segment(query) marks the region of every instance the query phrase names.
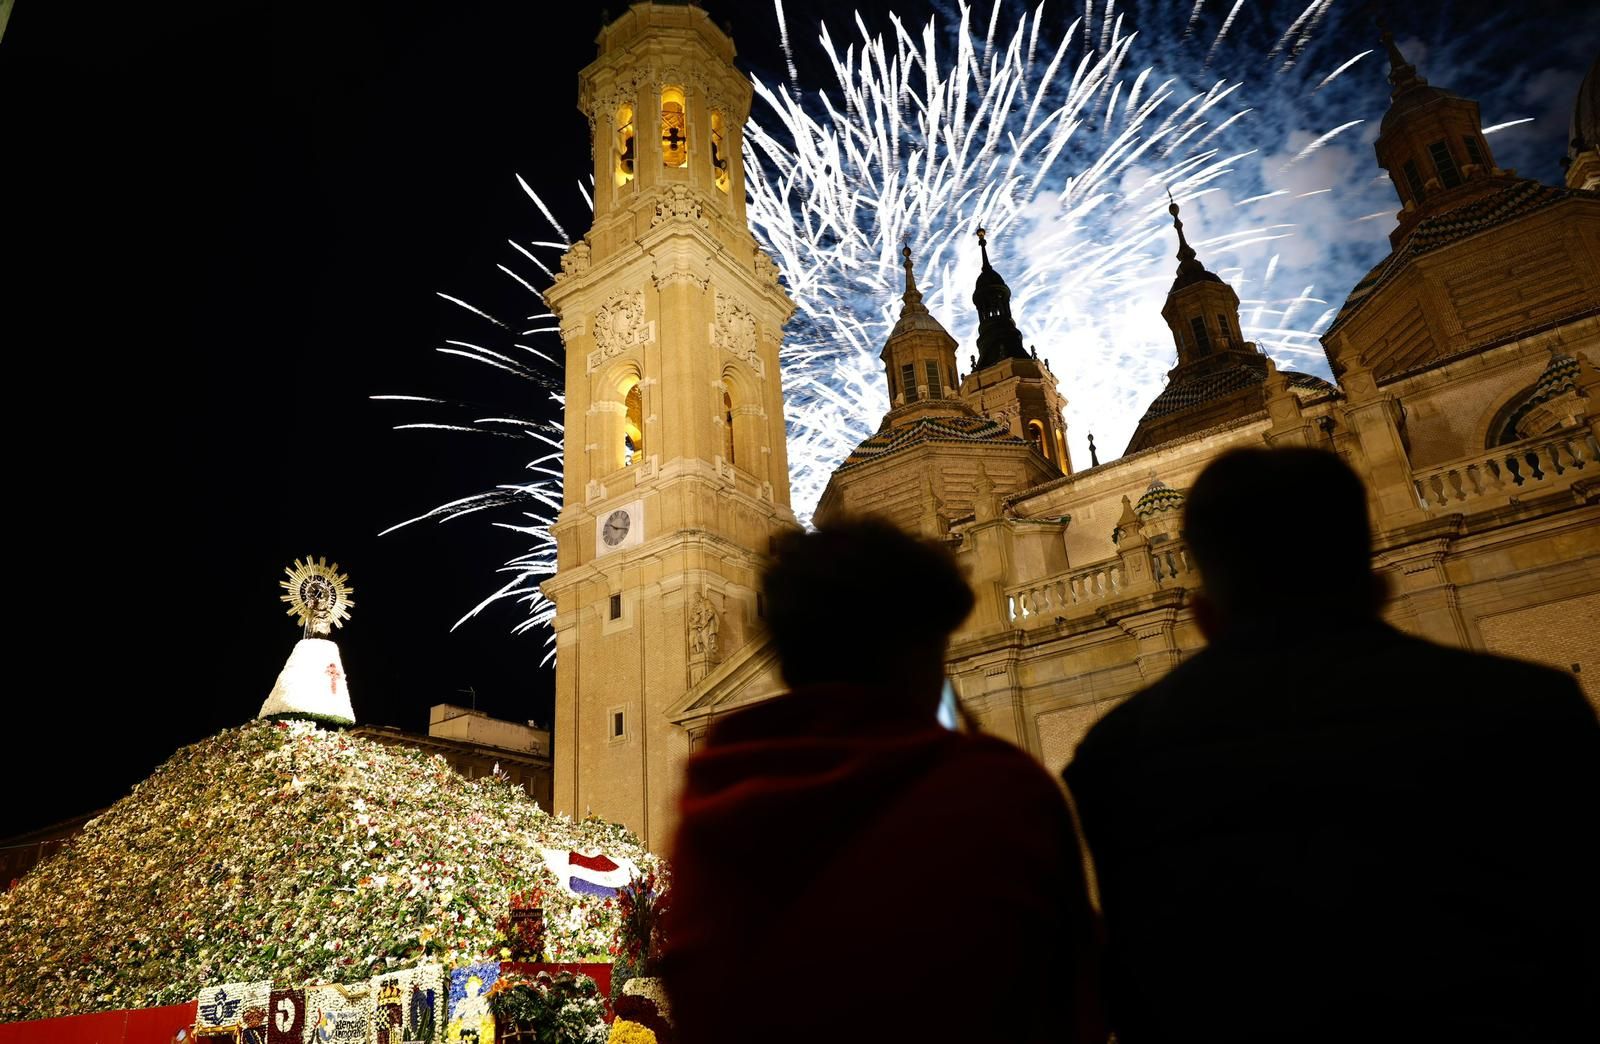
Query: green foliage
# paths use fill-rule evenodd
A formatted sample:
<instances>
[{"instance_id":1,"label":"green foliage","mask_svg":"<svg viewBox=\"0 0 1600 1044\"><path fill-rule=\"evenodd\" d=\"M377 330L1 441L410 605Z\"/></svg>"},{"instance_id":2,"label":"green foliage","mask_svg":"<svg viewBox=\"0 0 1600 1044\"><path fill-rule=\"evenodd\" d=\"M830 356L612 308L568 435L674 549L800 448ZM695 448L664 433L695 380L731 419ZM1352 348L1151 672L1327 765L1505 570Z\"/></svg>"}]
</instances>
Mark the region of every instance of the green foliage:
<instances>
[{"instance_id":1,"label":"green foliage","mask_svg":"<svg viewBox=\"0 0 1600 1044\"><path fill-rule=\"evenodd\" d=\"M514 1028L525 1032L532 1031L540 1044L604 1044L609 1032L604 1022L604 1007L596 984L590 977L563 972L553 976L542 971L531 977L504 971L489 992L489 1006L502 1032Z\"/></svg>"}]
</instances>

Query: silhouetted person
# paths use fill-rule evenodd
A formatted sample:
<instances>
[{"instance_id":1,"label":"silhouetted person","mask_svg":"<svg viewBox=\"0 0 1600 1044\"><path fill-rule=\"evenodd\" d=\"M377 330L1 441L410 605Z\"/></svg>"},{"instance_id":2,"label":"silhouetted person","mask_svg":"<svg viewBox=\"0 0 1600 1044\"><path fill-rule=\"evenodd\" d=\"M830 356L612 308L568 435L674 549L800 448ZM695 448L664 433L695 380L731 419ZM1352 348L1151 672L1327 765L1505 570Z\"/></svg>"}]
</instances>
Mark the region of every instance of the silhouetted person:
<instances>
[{"instance_id":1,"label":"silhouetted person","mask_svg":"<svg viewBox=\"0 0 1600 1044\"><path fill-rule=\"evenodd\" d=\"M1193 610L1209 646L1107 715L1086 736L1065 774L1096 861L1107 930L1110 1019L1123 1044L1179 1040L1600 1041L1595 1017L1600 773L1600 727L1571 676L1527 663L1448 648L1404 635L1379 620L1386 589L1371 568L1370 530L1363 486L1337 456L1310 450L1246 450L1221 456L1200 475L1186 501L1186 538L1204 583Z\"/></svg>"},{"instance_id":2,"label":"silhouetted person","mask_svg":"<svg viewBox=\"0 0 1600 1044\"><path fill-rule=\"evenodd\" d=\"M789 692L724 718L689 762L673 861L673 889L663 973L684 1044L763 1041L1072 1041L1091 1006L1080 997L1090 928L1077 841L1060 789L1029 756L1000 740L946 730L937 723L947 638L973 606L973 597L950 553L878 521L862 520L779 537L763 581L767 623Z\"/></svg>"}]
</instances>

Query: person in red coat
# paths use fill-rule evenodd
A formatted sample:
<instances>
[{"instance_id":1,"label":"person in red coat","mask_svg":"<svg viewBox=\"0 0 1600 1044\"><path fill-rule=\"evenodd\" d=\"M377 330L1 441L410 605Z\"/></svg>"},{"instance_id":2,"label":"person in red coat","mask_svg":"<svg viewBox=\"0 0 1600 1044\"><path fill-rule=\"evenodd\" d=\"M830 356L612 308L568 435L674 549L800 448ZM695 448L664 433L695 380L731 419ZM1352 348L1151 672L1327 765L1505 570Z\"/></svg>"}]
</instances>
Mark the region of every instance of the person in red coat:
<instances>
[{"instance_id":1,"label":"person in red coat","mask_svg":"<svg viewBox=\"0 0 1600 1044\"><path fill-rule=\"evenodd\" d=\"M948 730L937 722L947 637L972 609L973 597L949 551L877 521L860 519L779 538L763 580L767 621L789 692L716 722L705 747L689 760L672 863L674 880L662 970L683 1044L761 1041L1071 1041L1096 1039L1093 990L1088 968L1093 928L1075 830L1061 791L1035 760L1001 740Z\"/></svg>"}]
</instances>

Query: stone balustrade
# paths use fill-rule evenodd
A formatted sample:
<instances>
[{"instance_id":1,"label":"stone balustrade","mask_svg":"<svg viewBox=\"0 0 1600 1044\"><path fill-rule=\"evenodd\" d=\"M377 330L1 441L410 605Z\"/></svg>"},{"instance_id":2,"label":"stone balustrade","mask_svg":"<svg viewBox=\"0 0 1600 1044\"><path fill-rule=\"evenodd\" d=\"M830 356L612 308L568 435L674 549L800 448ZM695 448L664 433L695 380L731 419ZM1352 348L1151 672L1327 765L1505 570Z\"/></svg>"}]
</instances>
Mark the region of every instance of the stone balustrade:
<instances>
[{"instance_id":1,"label":"stone balustrade","mask_svg":"<svg viewBox=\"0 0 1600 1044\"><path fill-rule=\"evenodd\" d=\"M1015 625L1027 627L1052 622L1057 616L1080 615L1084 606L1107 601L1121 591L1123 585L1120 560L1112 559L1087 567L1080 568L1005 589L1008 618Z\"/></svg>"},{"instance_id":2,"label":"stone balustrade","mask_svg":"<svg viewBox=\"0 0 1600 1044\"><path fill-rule=\"evenodd\" d=\"M1470 502L1491 499L1505 500L1522 492L1533 493L1560 488L1585 475L1600 478L1600 447L1590 429L1584 424L1535 438L1507 444L1473 456L1414 472L1413 481L1420 508L1432 512L1453 511Z\"/></svg>"},{"instance_id":3,"label":"stone balustrade","mask_svg":"<svg viewBox=\"0 0 1600 1044\"><path fill-rule=\"evenodd\" d=\"M1049 576L1037 581L1012 586L1004 589L1008 621L1016 626L1031 627L1081 615L1099 604L1132 592L1123 570L1123 559L1119 557ZM1149 556L1151 578L1157 587L1198 585L1198 575L1185 543L1174 541L1147 546L1145 551Z\"/></svg>"},{"instance_id":4,"label":"stone balustrade","mask_svg":"<svg viewBox=\"0 0 1600 1044\"><path fill-rule=\"evenodd\" d=\"M1176 585L1184 586L1198 583L1198 575L1185 543L1175 542L1150 546L1153 579L1158 586Z\"/></svg>"}]
</instances>

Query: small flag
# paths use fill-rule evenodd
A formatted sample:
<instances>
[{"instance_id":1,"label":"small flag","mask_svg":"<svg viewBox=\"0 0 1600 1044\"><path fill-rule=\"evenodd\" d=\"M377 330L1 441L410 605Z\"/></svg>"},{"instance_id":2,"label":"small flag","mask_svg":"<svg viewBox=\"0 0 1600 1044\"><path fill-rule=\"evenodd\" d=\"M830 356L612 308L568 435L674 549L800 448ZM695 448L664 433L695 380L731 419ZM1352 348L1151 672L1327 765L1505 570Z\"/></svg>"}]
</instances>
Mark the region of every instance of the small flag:
<instances>
[{"instance_id":1,"label":"small flag","mask_svg":"<svg viewBox=\"0 0 1600 1044\"><path fill-rule=\"evenodd\" d=\"M613 859L599 853L591 854L551 849L540 849L546 863L570 893L607 898L614 897L617 891L639 875L635 864L624 858Z\"/></svg>"}]
</instances>

